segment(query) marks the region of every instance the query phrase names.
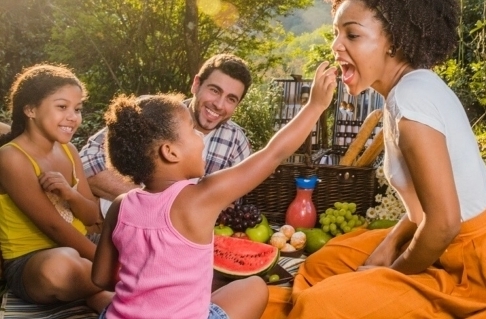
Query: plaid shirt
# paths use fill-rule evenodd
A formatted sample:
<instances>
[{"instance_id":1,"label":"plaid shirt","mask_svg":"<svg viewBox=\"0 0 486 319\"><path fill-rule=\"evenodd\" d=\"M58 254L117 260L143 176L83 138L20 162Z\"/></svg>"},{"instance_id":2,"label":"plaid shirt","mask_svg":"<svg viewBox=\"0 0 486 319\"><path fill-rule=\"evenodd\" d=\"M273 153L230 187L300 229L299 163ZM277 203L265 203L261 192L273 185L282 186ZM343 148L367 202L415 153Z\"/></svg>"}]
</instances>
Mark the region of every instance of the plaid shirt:
<instances>
[{"instance_id":1,"label":"plaid shirt","mask_svg":"<svg viewBox=\"0 0 486 319\"><path fill-rule=\"evenodd\" d=\"M87 178L95 175L105 170L106 168L105 153L105 136L107 132L107 127L105 127L99 131L95 134L89 138L87 144L82 148L80 152L80 156L83 166L84 171Z\"/></svg>"},{"instance_id":2,"label":"plaid shirt","mask_svg":"<svg viewBox=\"0 0 486 319\"><path fill-rule=\"evenodd\" d=\"M251 149L250 144L242 128L238 125L230 120L217 128L209 143L208 154L206 158L206 164L205 169L206 175L227 167L233 166L240 162L251 154Z\"/></svg>"},{"instance_id":3,"label":"plaid shirt","mask_svg":"<svg viewBox=\"0 0 486 319\"><path fill-rule=\"evenodd\" d=\"M249 156L251 152L250 144L242 128L232 121L228 121L217 128L210 140L206 162L205 173L209 174L224 168L233 166ZM107 132L107 128L105 127L89 138L88 143L80 150L80 155L86 177L90 177L95 175L106 169L105 153L105 136Z\"/></svg>"}]
</instances>

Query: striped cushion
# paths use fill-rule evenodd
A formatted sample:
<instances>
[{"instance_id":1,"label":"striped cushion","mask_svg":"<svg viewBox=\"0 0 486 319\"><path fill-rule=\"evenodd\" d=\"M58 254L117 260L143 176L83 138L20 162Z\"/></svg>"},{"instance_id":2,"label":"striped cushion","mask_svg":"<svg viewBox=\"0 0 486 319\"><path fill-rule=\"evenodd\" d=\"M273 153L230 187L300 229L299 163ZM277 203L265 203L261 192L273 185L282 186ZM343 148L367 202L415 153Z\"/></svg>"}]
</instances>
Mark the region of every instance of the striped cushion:
<instances>
[{"instance_id":1,"label":"striped cushion","mask_svg":"<svg viewBox=\"0 0 486 319\"><path fill-rule=\"evenodd\" d=\"M98 315L85 305L83 300L63 304L53 305L36 305L28 303L16 297L12 293L8 292L2 296L2 304L0 310L0 319L18 319L22 318L41 319L47 318L52 319L65 319L70 318L74 319L76 318L83 319L98 318Z\"/></svg>"},{"instance_id":2,"label":"striped cushion","mask_svg":"<svg viewBox=\"0 0 486 319\"><path fill-rule=\"evenodd\" d=\"M63 304L53 305L36 305L28 303L16 297L11 292L7 292L2 295L2 302L0 310L0 319L20 319L24 318L35 319L92 319L98 318L98 315L89 308L88 308L83 300ZM304 260L303 258L280 257L278 264L281 266L291 274L295 275L300 265ZM289 283L282 285L291 285Z\"/></svg>"}]
</instances>

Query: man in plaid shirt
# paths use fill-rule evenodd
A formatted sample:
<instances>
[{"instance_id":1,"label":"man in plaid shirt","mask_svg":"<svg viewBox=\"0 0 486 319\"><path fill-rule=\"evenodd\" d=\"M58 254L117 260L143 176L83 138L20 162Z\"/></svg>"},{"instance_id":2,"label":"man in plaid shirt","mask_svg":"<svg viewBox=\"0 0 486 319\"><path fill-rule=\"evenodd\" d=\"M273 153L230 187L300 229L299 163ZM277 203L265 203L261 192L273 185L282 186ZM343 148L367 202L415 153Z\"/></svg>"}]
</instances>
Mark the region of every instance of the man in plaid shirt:
<instances>
[{"instance_id":1,"label":"man in plaid shirt","mask_svg":"<svg viewBox=\"0 0 486 319\"><path fill-rule=\"evenodd\" d=\"M206 61L195 77L191 89L194 98L184 101L189 108L194 120L195 128L204 134L204 155L206 160L205 173L209 174L218 170L235 165L251 154L251 148L249 142L242 128L230 120L237 106L244 97L252 82L250 73L246 64L242 59L230 54L220 54L212 57ZM105 137L107 130L106 126L90 138L80 152L84 170L93 193L100 198L100 203L103 217L112 201L121 194L139 186L126 181L114 172L106 168L105 151Z\"/></svg>"}]
</instances>

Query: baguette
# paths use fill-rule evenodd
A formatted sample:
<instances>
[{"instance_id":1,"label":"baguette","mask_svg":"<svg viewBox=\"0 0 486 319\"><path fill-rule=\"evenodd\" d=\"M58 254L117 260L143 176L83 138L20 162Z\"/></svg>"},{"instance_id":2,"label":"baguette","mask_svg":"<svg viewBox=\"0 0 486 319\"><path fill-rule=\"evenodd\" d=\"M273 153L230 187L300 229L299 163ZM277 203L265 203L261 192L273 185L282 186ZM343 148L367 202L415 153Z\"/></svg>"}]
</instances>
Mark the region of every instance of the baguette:
<instances>
[{"instance_id":1,"label":"baguette","mask_svg":"<svg viewBox=\"0 0 486 319\"><path fill-rule=\"evenodd\" d=\"M368 114L356 136L356 138L352 141L343 157L340 160L339 164L348 166L353 164L354 161L364 146L376 125L379 123L383 114L383 110L377 109Z\"/></svg>"},{"instance_id":2,"label":"baguette","mask_svg":"<svg viewBox=\"0 0 486 319\"><path fill-rule=\"evenodd\" d=\"M357 160L355 166L362 167L371 165L373 162L383 150L384 148L384 144L383 129L381 129L376 135L373 140L371 144L367 147L363 153Z\"/></svg>"}]
</instances>

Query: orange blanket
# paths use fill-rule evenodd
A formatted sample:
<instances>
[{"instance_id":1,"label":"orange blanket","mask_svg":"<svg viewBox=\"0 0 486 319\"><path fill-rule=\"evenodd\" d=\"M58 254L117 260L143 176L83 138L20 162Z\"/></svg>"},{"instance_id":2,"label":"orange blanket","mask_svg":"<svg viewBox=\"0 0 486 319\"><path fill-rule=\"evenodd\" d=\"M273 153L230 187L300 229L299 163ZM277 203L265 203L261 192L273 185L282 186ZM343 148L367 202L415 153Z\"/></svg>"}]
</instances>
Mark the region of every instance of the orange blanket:
<instances>
[{"instance_id":1,"label":"orange blanket","mask_svg":"<svg viewBox=\"0 0 486 319\"><path fill-rule=\"evenodd\" d=\"M266 319L295 318L307 319L332 318L369 319L418 318L486 318L486 211L482 214L462 224L460 233L440 258L441 268L430 267L423 273L415 275L406 275L388 268L380 267L364 271L355 272L358 266L362 265L369 255L383 239L390 230L357 231L335 238L320 250L307 258L300 268L294 282L293 288L270 287L270 297L268 305L262 318Z\"/></svg>"}]
</instances>

